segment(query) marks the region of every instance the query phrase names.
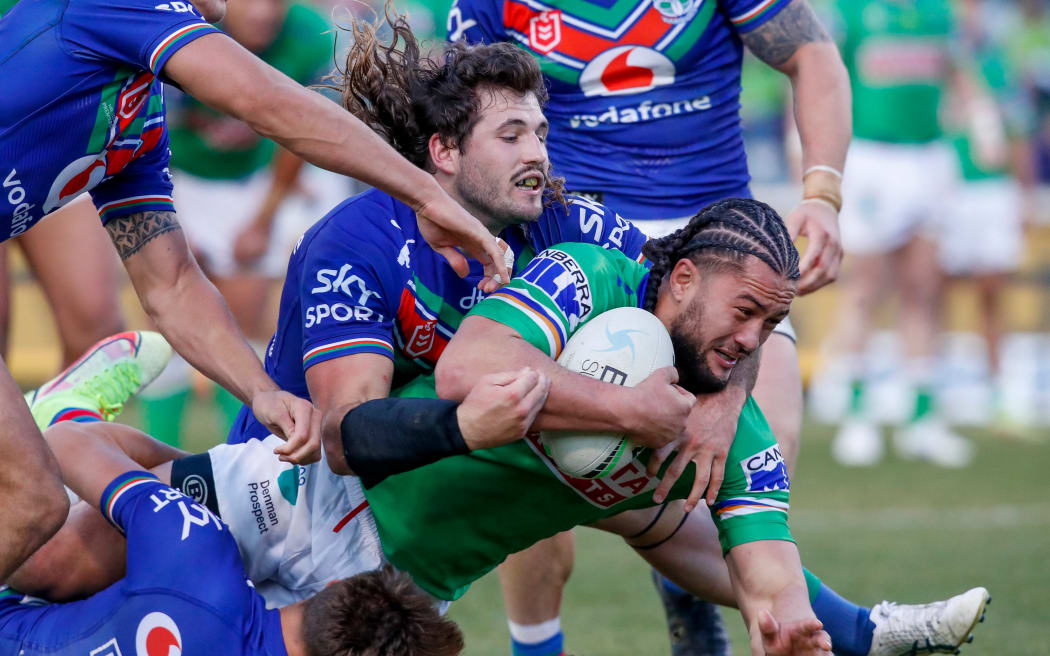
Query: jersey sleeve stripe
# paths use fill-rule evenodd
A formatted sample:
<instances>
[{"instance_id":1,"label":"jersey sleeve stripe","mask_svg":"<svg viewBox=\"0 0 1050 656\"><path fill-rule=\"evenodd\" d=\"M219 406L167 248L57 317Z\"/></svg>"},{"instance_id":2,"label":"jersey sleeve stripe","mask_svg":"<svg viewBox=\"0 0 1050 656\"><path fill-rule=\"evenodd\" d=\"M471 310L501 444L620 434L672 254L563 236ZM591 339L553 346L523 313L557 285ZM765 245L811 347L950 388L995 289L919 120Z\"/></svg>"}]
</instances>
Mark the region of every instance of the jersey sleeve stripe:
<instances>
[{"instance_id":1,"label":"jersey sleeve stripe","mask_svg":"<svg viewBox=\"0 0 1050 656\"><path fill-rule=\"evenodd\" d=\"M520 311L541 329L547 337L549 345L549 354L554 358L558 357L565 344L565 334L559 322L552 319L542 306L522 290L512 289L501 289L488 297L508 304Z\"/></svg>"},{"instance_id":2,"label":"jersey sleeve stripe","mask_svg":"<svg viewBox=\"0 0 1050 656\"><path fill-rule=\"evenodd\" d=\"M338 353L342 355L349 355L355 352L374 352L375 349L379 349L393 358L394 350L390 343L374 338L356 338L318 346L308 351L303 358L303 365L307 366L323 355Z\"/></svg>"},{"instance_id":3,"label":"jersey sleeve stripe","mask_svg":"<svg viewBox=\"0 0 1050 656\"><path fill-rule=\"evenodd\" d=\"M749 11L729 19L733 25L739 27L746 25L762 17L767 12L779 3L785 2L782 0L765 0Z\"/></svg>"},{"instance_id":4,"label":"jersey sleeve stripe","mask_svg":"<svg viewBox=\"0 0 1050 656\"><path fill-rule=\"evenodd\" d=\"M763 512L779 512L786 515L789 507L788 503L766 498L762 499L744 498L738 497L724 500L715 505L715 512L720 520Z\"/></svg>"},{"instance_id":5,"label":"jersey sleeve stripe","mask_svg":"<svg viewBox=\"0 0 1050 656\"><path fill-rule=\"evenodd\" d=\"M196 37L203 31L220 32L216 28L206 23L197 23L191 25L185 26L177 30L164 39L154 50L151 55L149 61L150 70L157 74L156 65L159 60L174 46L181 41L191 36Z\"/></svg>"},{"instance_id":6,"label":"jersey sleeve stripe","mask_svg":"<svg viewBox=\"0 0 1050 656\"><path fill-rule=\"evenodd\" d=\"M160 484L159 480L154 476L146 472L129 472L116 478L113 482L109 484L104 492L100 503L100 507L107 519L119 528L113 512L120 498L129 491L144 484Z\"/></svg>"},{"instance_id":7,"label":"jersey sleeve stripe","mask_svg":"<svg viewBox=\"0 0 1050 656\"><path fill-rule=\"evenodd\" d=\"M101 206L98 211L103 222L105 222L119 211L126 214L127 210L150 205L162 205L170 207L170 210L165 209L160 211L175 211L173 201L171 195L153 195L149 196L140 196L127 198L106 203Z\"/></svg>"}]
</instances>

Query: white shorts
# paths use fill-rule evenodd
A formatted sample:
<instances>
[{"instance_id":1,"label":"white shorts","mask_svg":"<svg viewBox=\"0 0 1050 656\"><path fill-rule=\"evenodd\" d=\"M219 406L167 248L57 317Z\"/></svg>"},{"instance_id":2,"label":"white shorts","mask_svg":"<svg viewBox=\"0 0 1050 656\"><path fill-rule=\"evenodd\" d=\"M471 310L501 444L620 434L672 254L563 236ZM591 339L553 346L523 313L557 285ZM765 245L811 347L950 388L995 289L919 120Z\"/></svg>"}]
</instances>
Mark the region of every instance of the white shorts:
<instances>
[{"instance_id":1,"label":"white shorts","mask_svg":"<svg viewBox=\"0 0 1050 656\"><path fill-rule=\"evenodd\" d=\"M1023 249L1022 201L1020 189L1012 179L998 178L963 183L959 185L940 223L939 238L939 256L943 270L950 275L1001 273L1015 271L1020 265Z\"/></svg>"},{"instance_id":2,"label":"white shorts","mask_svg":"<svg viewBox=\"0 0 1050 656\"><path fill-rule=\"evenodd\" d=\"M644 232L650 238L660 238L666 236L688 224L692 217L681 218L633 221L634 225ZM788 316L773 329L773 333L781 334L797 344L797 337L789 318Z\"/></svg>"},{"instance_id":3,"label":"white shorts","mask_svg":"<svg viewBox=\"0 0 1050 656\"><path fill-rule=\"evenodd\" d=\"M333 474L324 459L312 465L296 466L280 461L272 450L283 441L271 435L264 440L251 440L242 444L223 444L209 450L217 505L221 518L229 527L238 545L248 575L271 608L290 604L316 594L329 582L379 568L384 561L375 521L357 477Z\"/></svg>"},{"instance_id":4,"label":"white shorts","mask_svg":"<svg viewBox=\"0 0 1050 656\"><path fill-rule=\"evenodd\" d=\"M297 240L308 228L349 195L351 182L348 178L305 164L297 181L299 189L288 196L277 211L272 230L269 249L260 259L247 268L236 262L233 255L234 240L254 218L271 184L272 174L271 169L265 169L245 179L231 181L200 178L182 171L174 171L174 201L178 219L195 254L209 273L222 277L242 272L251 272L274 278L284 277L289 256Z\"/></svg>"},{"instance_id":5,"label":"white shorts","mask_svg":"<svg viewBox=\"0 0 1050 656\"><path fill-rule=\"evenodd\" d=\"M935 237L941 216L948 211L946 200L951 197L958 169L954 154L948 145L940 142L928 144L889 144L863 140L853 140L847 158L843 183L843 206L840 215L840 225L843 247L847 254L872 255L887 254L905 245L915 236Z\"/></svg>"}]
</instances>

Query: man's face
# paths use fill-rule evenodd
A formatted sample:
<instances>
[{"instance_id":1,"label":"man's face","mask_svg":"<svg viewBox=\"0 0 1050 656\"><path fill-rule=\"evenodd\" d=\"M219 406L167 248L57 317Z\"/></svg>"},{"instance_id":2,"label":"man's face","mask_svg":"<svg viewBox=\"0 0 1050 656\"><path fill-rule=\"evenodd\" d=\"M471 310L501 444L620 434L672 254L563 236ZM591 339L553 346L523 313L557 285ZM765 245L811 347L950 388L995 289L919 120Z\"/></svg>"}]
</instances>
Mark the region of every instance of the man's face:
<instances>
[{"instance_id":1,"label":"man's face","mask_svg":"<svg viewBox=\"0 0 1050 656\"><path fill-rule=\"evenodd\" d=\"M777 274L765 263L753 256L748 256L741 271L700 268L698 279L686 291L678 313L671 321L671 334L681 386L694 393L717 392L725 387L737 362L757 350L777 324L787 316L790 304L797 291L797 283Z\"/></svg>"},{"instance_id":2,"label":"man's face","mask_svg":"<svg viewBox=\"0 0 1050 656\"><path fill-rule=\"evenodd\" d=\"M546 144L548 125L535 96L531 93L521 96L509 91L483 91L478 92L481 110L479 120L460 146L457 156L458 168L454 180L455 190L467 209L497 230L513 224L537 220L543 209L543 194L548 163Z\"/></svg>"},{"instance_id":3,"label":"man's face","mask_svg":"<svg viewBox=\"0 0 1050 656\"><path fill-rule=\"evenodd\" d=\"M238 0L228 5L222 27L229 35L250 51L261 52L273 43L287 14L288 7L286 0Z\"/></svg>"}]
</instances>

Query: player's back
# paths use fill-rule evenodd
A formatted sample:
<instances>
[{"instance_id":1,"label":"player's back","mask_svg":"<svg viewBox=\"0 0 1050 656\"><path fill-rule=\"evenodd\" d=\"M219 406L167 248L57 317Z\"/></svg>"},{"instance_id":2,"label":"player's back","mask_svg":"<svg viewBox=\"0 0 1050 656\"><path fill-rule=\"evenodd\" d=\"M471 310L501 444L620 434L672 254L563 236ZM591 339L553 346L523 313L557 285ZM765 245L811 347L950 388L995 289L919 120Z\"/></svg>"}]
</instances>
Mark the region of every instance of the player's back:
<instances>
[{"instance_id":1,"label":"player's back","mask_svg":"<svg viewBox=\"0 0 1050 656\"><path fill-rule=\"evenodd\" d=\"M24 656L44 656L74 655L115 656L122 654L162 655L177 654L211 654L224 656L285 654L287 652L268 650L261 642L261 636L244 636L237 627L192 597L192 591L160 590L129 593L121 582L83 601L40 606L22 604L20 595L11 595L0 601L0 653Z\"/></svg>"}]
</instances>

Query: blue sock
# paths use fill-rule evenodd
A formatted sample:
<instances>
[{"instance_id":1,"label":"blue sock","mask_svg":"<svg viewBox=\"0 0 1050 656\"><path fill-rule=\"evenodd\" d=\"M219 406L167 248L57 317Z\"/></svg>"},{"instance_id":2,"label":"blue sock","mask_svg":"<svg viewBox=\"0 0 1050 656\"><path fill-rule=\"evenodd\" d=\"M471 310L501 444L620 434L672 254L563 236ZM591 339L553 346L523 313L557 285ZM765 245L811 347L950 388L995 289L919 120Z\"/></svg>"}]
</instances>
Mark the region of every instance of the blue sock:
<instances>
[{"instance_id":1,"label":"blue sock","mask_svg":"<svg viewBox=\"0 0 1050 656\"><path fill-rule=\"evenodd\" d=\"M870 619L870 609L858 606L840 596L823 583L810 603L817 617L824 624L824 629L830 635L836 656L866 656L870 650L875 626Z\"/></svg>"},{"instance_id":2,"label":"blue sock","mask_svg":"<svg viewBox=\"0 0 1050 656\"><path fill-rule=\"evenodd\" d=\"M511 652L512 656L563 656L564 632L558 631L559 632L544 641L537 643L522 643L511 637Z\"/></svg>"},{"instance_id":3,"label":"blue sock","mask_svg":"<svg viewBox=\"0 0 1050 656\"><path fill-rule=\"evenodd\" d=\"M660 581L664 588L673 594L680 595L686 595L690 594L672 581L661 574L660 577Z\"/></svg>"}]
</instances>

